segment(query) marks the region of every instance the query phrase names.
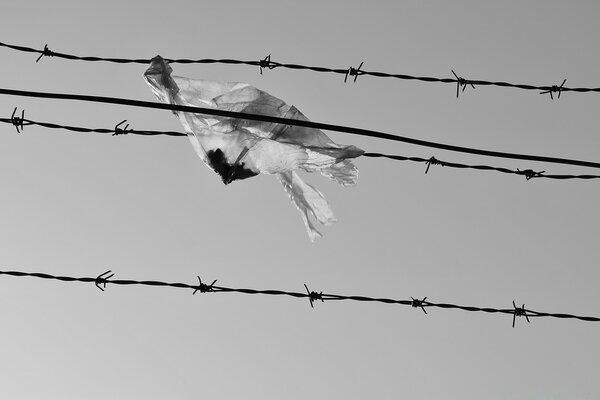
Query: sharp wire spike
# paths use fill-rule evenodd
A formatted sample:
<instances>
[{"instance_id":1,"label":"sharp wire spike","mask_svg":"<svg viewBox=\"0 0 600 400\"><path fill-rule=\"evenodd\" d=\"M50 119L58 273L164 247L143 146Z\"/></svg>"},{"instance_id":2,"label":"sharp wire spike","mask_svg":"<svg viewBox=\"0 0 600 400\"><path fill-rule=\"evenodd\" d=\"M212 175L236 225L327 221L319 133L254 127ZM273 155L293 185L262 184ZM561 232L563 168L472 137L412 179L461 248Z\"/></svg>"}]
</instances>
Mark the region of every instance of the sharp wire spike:
<instances>
[{"instance_id":1,"label":"sharp wire spike","mask_svg":"<svg viewBox=\"0 0 600 400\"><path fill-rule=\"evenodd\" d=\"M540 94L550 94L550 96L552 100L554 99L553 94L554 92L558 92L557 99L560 99L560 97L567 79L564 79L560 86L556 85L553 85L547 90L540 92Z\"/></svg>"},{"instance_id":2,"label":"sharp wire spike","mask_svg":"<svg viewBox=\"0 0 600 400\"><path fill-rule=\"evenodd\" d=\"M515 325L516 317L519 316L525 316L526 319L529 324L530 322L525 308L525 304L521 304L523 305L521 307L517 307L515 302L513 299L513 309L514 307L513 314L513 319L512 326L514 329Z\"/></svg>"},{"instance_id":3,"label":"sharp wire spike","mask_svg":"<svg viewBox=\"0 0 600 400\"><path fill-rule=\"evenodd\" d=\"M95 282L95 286L102 291L106 288L106 284L110 278L114 276L115 274L110 270L107 271L97 276Z\"/></svg>"},{"instance_id":4,"label":"sharp wire spike","mask_svg":"<svg viewBox=\"0 0 600 400\"><path fill-rule=\"evenodd\" d=\"M11 116L10 121L15 127L17 132L20 133L24 130L24 109L22 110L21 117L15 115L17 111L18 107L15 107Z\"/></svg>"},{"instance_id":5,"label":"sharp wire spike","mask_svg":"<svg viewBox=\"0 0 600 400\"><path fill-rule=\"evenodd\" d=\"M475 88L474 84L470 81L458 76L455 72L454 70L451 70L456 79L456 85L457 83L456 91L456 95L457 99L459 96L461 86L462 88L462 92L464 92L468 84L469 85L474 89L476 89Z\"/></svg>"},{"instance_id":6,"label":"sharp wire spike","mask_svg":"<svg viewBox=\"0 0 600 400\"><path fill-rule=\"evenodd\" d=\"M426 163L427 167L425 173L426 174L427 174L431 165L442 165L443 167L443 164L433 156L428 159Z\"/></svg>"},{"instance_id":7,"label":"sharp wire spike","mask_svg":"<svg viewBox=\"0 0 600 400\"><path fill-rule=\"evenodd\" d=\"M304 286L307 292L311 307L312 308L314 308L313 302L317 300L322 300L320 301L324 302L324 300L322 296L323 293L322 292L318 293L314 291L310 291L307 285L305 283Z\"/></svg>"},{"instance_id":8,"label":"sharp wire spike","mask_svg":"<svg viewBox=\"0 0 600 400\"><path fill-rule=\"evenodd\" d=\"M197 276L199 283L192 294L195 295L197 291L200 291L201 293L212 292L214 291L213 285L218 281L216 279L209 285L204 284L201 280L200 276Z\"/></svg>"},{"instance_id":9,"label":"sharp wire spike","mask_svg":"<svg viewBox=\"0 0 600 400\"><path fill-rule=\"evenodd\" d=\"M127 120L123 120L114 127L114 132L111 136L125 135L132 131L128 130L129 124L125 124L127 125L123 128L120 128L121 125L127 122Z\"/></svg>"},{"instance_id":10,"label":"sharp wire spike","mask_svg":"<svg viewBox=\"0 0 600 400\"><path fill-rule=\"evenodd\" d=\"M421 299L416 299L413 297L411 297L412 300L411 305L412 307L417 308L421 308L424 313L427 314L423 304L427 298L427 296L420 300Z\"/></svg>"},{"instance_id":11,"label":"sharp wire spike","mask_svg":"<svg viewBox=\"0 0 600 400\"><path fill-rule=\"evenodd\" d=\"M36 63L39 62L42 57L47 56L53 56L53 52L49 49L47 44L46 43L42 52L41 52L39 57L37 58Z\"/></svg>"},{"instance_id":12,"label":"sharp wire spike","mask_svg":"<svg viewBox=\"0 0 600 400\"><path fill-rule=\"evenodd\" d=\"M358 68L349 67L349 68L346 72L344 80L344 83L347 83L347 80L348 76L354 76L354 80L352 81L356 82L358 76L363 74L364 72L360 70L364 63L364 62L365 61L361 62Z\"/></svg>"},{"instance_id":13,"label":"sharp wire spike","mask_svg":"<svg viewBox=\"0 0 600 400\"><path fill-rule=\"evenodd\" d=\"M271 54L270 54L264 58L265 59L260 60L259 64L260 72L261 76L263 73L263 68L273 69L276 66L271 65Z\"/></svg>"},{"instance_id":14,"label":"sharp wire spike","mask_svg":"<svg viewBox=\"0 0 600 400\"><path fill-rule=\"evenodd\" d=\"M541 175L547 171L544 171L546 170L537 172L530 169L523 170L517 169L517 174L526 176L525 177L527 181L535 177L541 177L544 175Z\"/></svg>"}]
</instances>

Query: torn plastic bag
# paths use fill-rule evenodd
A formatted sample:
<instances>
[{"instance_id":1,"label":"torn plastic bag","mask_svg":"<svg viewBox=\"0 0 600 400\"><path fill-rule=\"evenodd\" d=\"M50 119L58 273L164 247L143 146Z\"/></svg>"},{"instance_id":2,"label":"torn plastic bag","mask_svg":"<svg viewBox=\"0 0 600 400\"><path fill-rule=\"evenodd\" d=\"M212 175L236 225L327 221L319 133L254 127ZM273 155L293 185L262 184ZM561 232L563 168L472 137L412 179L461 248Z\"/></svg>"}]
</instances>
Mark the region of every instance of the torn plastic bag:
<instances>
[{"instance_id":1,"label":"torn plastic bag","mask_svg":"<svg viewBox=\"0 0 600 400\"><path fill-rule=\"evenodd\" d=\"M218 173L225 184L260 174L276 174L295 205L300 212L311 240L321 236L310 218L314 218L319 224L330 225L336 220L325 198L317 189L302 181L295 171L317 172L345 186L356 185L358 170L349 159L358 157L365 152L354 146L343 146L335 143L321 131L317 129L266 122L183 112L174 112L182 124L195 151L205 164ZM248 84L232 82L227 83L190 79L171 75L172 69L161 57L157 55L143 76L159 100L166 103L264 115L293 119L308 120L300 111L277 98Z\"/></svg>"}]
</instances>

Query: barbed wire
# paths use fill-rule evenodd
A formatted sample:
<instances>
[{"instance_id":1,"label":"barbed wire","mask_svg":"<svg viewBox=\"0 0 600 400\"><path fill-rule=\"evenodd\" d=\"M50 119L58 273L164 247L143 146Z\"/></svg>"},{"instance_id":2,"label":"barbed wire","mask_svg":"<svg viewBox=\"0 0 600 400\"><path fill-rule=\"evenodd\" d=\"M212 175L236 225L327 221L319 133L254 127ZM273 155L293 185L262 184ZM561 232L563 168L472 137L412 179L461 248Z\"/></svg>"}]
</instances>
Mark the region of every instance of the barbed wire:
<instances>
[{"instance_id":1,"label":"barbed wire","mask_svg":"<svg viewBox=\"0 0 600 400\"><path fill-rule=\"evenodd\" d=\"M258 67L261 75L264 69L282 68L296 70L307 70L322 73L332 73L344 76L344 83L351 77L355 83L358 77L364 75L382 78L390 78L435 83L452 84L456 85L456 97L469 86L494 86L537 91L541 94L549 94L552 100L555 93L559 99L562 92L584 93L589 92L600 92L600 87L593 88L587 87L565 87L566 79L564 79L561 85L541 85L517 84L501 81L467 79L460 76L451 70L455 78L446 78L419 76L363 70L364 61L356 68L352 67L346 68L332 68L289 63L282 63L271 60L271 53L265 58L258 60L218 59L164 59L168 63L191 64L217 64L246 65ZM108 62L122 64L150 64L151 59L143 58L132 59L126 58L112 58L92 56L81 56L53 51L49 49L47 44L41 49L3 43L0 42L0 46L19 51L39 54L36 63L44 57L53 57L72 60L95 62Z\"/></svg>"},{"instance_id":2,"label":"barbed wire","mask_svg":"<svg viewBox=\"0 0 600 400\"><path fill-rule=\"evenodd\" d=\"M431 165L438 165L446 167L462 169L489 170L509 174L523 176L528 180L535 178L544 178L561 180L572 179L582 179L587 180L600 178L600 175L565 175L545 174L546 171L535 171L531 169L517 170L500 167L496 167L485 165L473 165L444 161L435 157L425 158L367 152L361 156L371 158L386 158L398 161L408 161L422 163L427 165L425 172L427 175ZM35 125L51 129L59 129L81 133L89 133L112 134L112 136L126 135L130 134L134 135L153 136L164 135L168 136L185 137L186 133L174 131L136 130L128 127L127 120L120 121L113 129L103 128L91 128L76 126L63 125L54 123L35 121L24 117L26 111L22 110L20 117L17 113L16 106L10 118L0 118L0 122L3 123L14 125L18 133L22 133L25 126Z\"/></svg>"},{"instance_id":3,"label":"barbed wire","mask_svg":"<svg viewBox=\"0 0 600 400\"><path fill-rule=\"evenodd\" d=\"M76 126L72 126L46 122L35 121L24 117L26 111L22 110L20 117L17 112L17 108L16 106L10 118L0 118L0 122L14 125L18 133L22 133L25 126L35 125L51 129L60 129L74 132L85 133L90 133L111 134L114 136L124 135L129 134L134 135L155 136L159 135L174 136L188 136L184 133L175 131L137 130L129 129L129 124L123 126L128 120L124 120L115 125L115 127L111 129L107 128L91 128Z\"/></svg>"},{"instance_id":4,"label":"barbed wire","mask_svg":"<svg viewBox=\"0 0 600 400\"><path fill-rule=\"evenodd\" d=\"M0 88L0 94L15 96L69 100L121 105L145 108L167 110L219 116L228 118L241 119L304 127L388 140L406 143L414 145L439 149L449 151L493 157L579 166L594 168L600 168L600 163L587 161L553 157L522 154L494 151L451 145L391 134L379 131L353 127L323 123L307 120L285 118L249 113L182 105L153 102L122 98L74 94L42 92Z\"/></svg>"},{"instance_id":5,"label":"barbed wire","mask_svg":"<svg viewBox=\"0 0 600 400\"><path fill-rule=\"evenodd\" d=\"M588 322L600 322L600 317L582 316L564 313L555 313L541 312L525 308L525 304L518 308L513 299L512 308L501 308L466 306L448 303L439 303L428 301L426 296L422 299L411 297L407 299L397 299L377 297L332 294L310 290L308 286L304 284L305 292L295 292L269 289L263 290L244 288L235 288L215 285L218 280L214 280L211 284L204 283L198 275L198 284L177 283L149 280L112 279L115 274L110 270L95 277L83 277L61 276L46 273L15 271L8 271L0 271L0 275L19 277L30 277L67 282L93 283L100 290L104 292L107 284L126 286L136 285L158 287L168 287L193 290L192 294L201 293L237 293L253 295L287 296L297 298L307 298L312 309L315 302L320 301L344 300L348 301L367 302L402 305L420 309L427 315L426 308L454 309L471 312L481 312L495 314L505 314L512 315L512 327L514 328L517 317L524 316L529 323L529 318L542 317L549 317L563 319L575 319Z\"/></svg>"},{"instance_id":6,"label":"barbed wire","mask_svg":"<svg viewBox=\"0 0 600 400\"><path fill-rule=\"evenodd\" d=\"M427 164L425 175L429 172L430 166L435 165L439 165L443 167L447 167L461 169L468 169L494 171L506 174L511 174L523 176L528 180L535 178L543 178L559 180L580 179L584 180L599 179L600 175L586 174L575 175L571 174L546 174L546 171L535 171L531 169L517 169L515 170L502 167L497 167L486 165L476 165L466 164L444 161L432 156L431 158L411 157L406 156L367 152L363 154L364 157L379 158L386 158L399 161L409 161Z\"/></svg>"}]
</instances>

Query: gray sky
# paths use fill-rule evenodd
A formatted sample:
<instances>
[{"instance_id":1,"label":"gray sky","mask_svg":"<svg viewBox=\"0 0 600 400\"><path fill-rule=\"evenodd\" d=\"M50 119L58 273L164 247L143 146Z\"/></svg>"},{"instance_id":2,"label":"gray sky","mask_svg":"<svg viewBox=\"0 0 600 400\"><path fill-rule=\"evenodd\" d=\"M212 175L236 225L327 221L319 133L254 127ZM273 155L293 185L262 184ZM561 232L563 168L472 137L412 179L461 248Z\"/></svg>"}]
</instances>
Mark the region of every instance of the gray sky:
<instances>
[{"instance_id":1,"label":"gray sky","mask_svg":"<svg viewBox=\"0 0 600 400\"><path fill-rule=\"evenodd\" d=\"M322 230L324 238L311 245L296 211L274 176L261 176L224 186L217 175L204 166L185 138L77 134L27 126L21 135L5 125L0 136L0 218L1 268L91 277L112 268L117 278L148 279L194 283L197 275L225 286L303 291L303 285L330 293L404 298L428 296L428 301L510 308L512 300L538 311L599 315L597 182L532 180L485 171L466 171L433 166L426 176L423 165L364 158L356 162L361 172L357 188L343 188L319 176L307 177L327 198L340 222ZM195 295L176 289L111 286L103 293L91 286L3 276L0 281L1 326L0 391L3 398L22 399L191 399L200 396L214 399L389 398L434 399L593 399L599 394L600 324L550 319L520 320L512 330L512 317L436 309L427 315L410 307L346 302L318 303L314 309L300 299L218 294ZM260 59L270 53L275 61L345 68L366 61L363 69L451 78L451 68L467 78L538 84L560 84L565 77L569 86L600 86L597 19L600 7L595 1L415 2L170 1L55 1L5 3L0 20L0 41L78 54L120 57L163 57ZM473 147L598 161L598 95L565 93L559 101L528 91L487 87L470 88L456 100L454 86L362 77L354 84L343 84L343 77L278 69L259 74L258 68L216 65L173 65L175 74L206 79L248 82L294 105L314 121L375 129L406 136ZM146 66L75 62L46 58L35 64L35 56L0 48L3 63L0 87L155 100L142 78ZM7 117L17 105L35 120L107 128L126 118L135 129L181 130L178 120L167 111L0 96L0 110ZM595 173L587 169L474 157L341 134L329 134L334 140L373 151L560 173Z\"/></svg>"}]
</instances>

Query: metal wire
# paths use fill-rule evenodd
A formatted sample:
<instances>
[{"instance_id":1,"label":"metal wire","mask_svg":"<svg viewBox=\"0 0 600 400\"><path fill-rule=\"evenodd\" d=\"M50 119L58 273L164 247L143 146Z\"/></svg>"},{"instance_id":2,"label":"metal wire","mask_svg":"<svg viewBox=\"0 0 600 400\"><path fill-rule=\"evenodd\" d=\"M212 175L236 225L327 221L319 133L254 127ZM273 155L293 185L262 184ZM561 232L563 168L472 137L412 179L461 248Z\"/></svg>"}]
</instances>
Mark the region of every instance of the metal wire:
<instances>
[{"instance_id":1,"label":"metal wire","mask_svg":"<svg viewBox=\"0 0 600 400\"><path fill-rule=\"evenodd\" d=\"M546 171L534 171L530 169L526 169L522 170L518 169L515 170L501 167L496 167L485 165L473 165L444 161L440 160L434 157L427 158L415 157L410 157L398 155L393 155L378 153L367 153L369 152L363 154L364 157L379 158L386 158L399 161L410 161L428 164L425 172L427 174L431 165L442 165L440 166L462 169L469 169L495 171L506 174L511 174L523 176L528 180L535 178L543 178L559 180L578 179L587 180L600 178L600 175L596 175L586 174L582 175L562 174L545 174Z\"/></svg>"},{"instance_id":2,"label":"metal wire","mask_svg":"<svg viewBox=\"0 0 600 400\"><path fill-rule=\"evenodd\" d=\"M352 127L322 123L306 120L293 119L254 114L190 106L152 102L120 98L72 94L28 91L0 88L0 94L16 96L70 100L131 106L137 107L178 111L233 118L276 123L286 125L299 126L376 138L407 143L419 146L434 148L450 151L494 157L579 166L595 168L600 168L600 163L562 158L502 152L478 149L439 143L390 134L378 131Z\"/></svg>"},{"instance_id":3,"label":"metal wire","mask_svg":"<svg viewBox=\"0 0 600 400\"><path fill-rule=\"evenodd\" d=\"M546 171L534 171L530 169L520 170L514 170L500 167L496 167L485 165L472 165L443 161L434 157L426 158L384 154L367 152L363 154L364 157L373 158L386 158L398 161L408 161L428 164L425 172L427 174L431 165L439 165L452 168L466 169L487 170L495 171L507 174L511 174L523 176L528 180L535 178L544 178L565 180L568 179L582 179L587 180L600 178L600 175L555 175L545 174ZM14 125L18 133L22 132L25 126L35 125L52 129L60 129L82 133L90 133L111 134L115 136L128 134L148 136L153 136L162 135L184 137L188 135L182 132L170 131L140 130L128 129L129 125L121 127L127 120L122 121L112 129L102 128L88 128L84 127L63 125L52 123L36 121L24 118L24 109L20 116L16 116L17 108L15 108L11 118L0 118L0 122Z\"/></svg>"},{"instance_id":4,"label":"metal wire","mask_svg":"<svg viewBox=\"0 0 600 400\"><path fill-rule=\"evenodd\" d=\"M92 283L103 292L108 284L126 286L136 285L158 287L169 287L192 290L194 295L198 291L202 293L237 293L253 295L287 296L297 298L309 298L310 305L314 308L314 304L318 299L322 302L334 300L340 300L403 305L421 309L427 315L426 308L454 309L471 312L479 312L497 314L507 314L513 316L513 329L516 317L525 316L528 322L530 317L548 317L564 319L575 319L588 322L600 322L600 317L580 316L571 314L542 312L526 309L524 305L518 308L514 302L512 308L499 308L468 306L446 303L438 303L427 301L427 296L421 300L413 298L409 299L396 299L377 297L339 295L312 291L304 284L306 292L293 292L281 290L261 290L246 288L234 288L215 285L216 279L210 285L204 284L198 275L198 284L175 283L149 280L110 279L115 275L112 271L107 271L95 277L81 277L61 276L44 273L16 271L0 271L0 275L5 275L17 277L31 277L68 282Z\"/></svg>"},{"instance_id":5,"label":"metal wire","mask_svg":"<svg viewBox=\"0 0 600 400\"><path fill-rule=\"evenodd\" d=\"M60 129L74 132L85 133L90 133L111 134L114 136L129 134L133 135L154 136L160 135L173 136L179 136L183 137L187 136L185 133L173 131L138 130L131 129L127 129L128 125L123 128L119 127L127 120L122 121L113 128L112 129L102 128L90 128L57 124L53 123L36 121L30 119L24 118L24 110L21 117L15 117L13 111L13 117L9 118L0 118L0 122L13 125L16 127L18 134L22 132L24 127L34 125L52 129Z\"/></svg>"},{"instance_id":6,"label":"metal wire","mask_svg":"<svg viewBox=\"0 0 600 400\"><path fill-rule=\"evenodd\" d=\"M436 83L453 84L457 85L457 98L461 87L463 92L467 86L495 86L538 91L542 94L550 94L551 99L555 99L552 94L556 93L559 99L562 92L574 92L578 93L593 92L600 92L600 88L578 87L565 87L566 78L561 85L541 85L517 84L501 81L480 80L468 79L459 76L453 71L454 78L443 78L381 72L362 70L363 62L356 68L333 68L287 63L282 63L271 60L271 55L259 60L213 59L164 59L169 63L192 64L226 64L255 66L260 68L260 74L265 69L285 68L295 70L307 70L322 73L330 73L344 75L344 83L348 77L354 77L354 83L358 76L364 75L383 78L391 78ZM36 61L37 63L43 56L74 60L96 62L107 62L123 64L149 64L151 59L110 58L91 56L79 56L50 50L46 44L43 50L22 46L0 43L0 46L19 51L40 54Z\"/></svg>"}]
</instances>

